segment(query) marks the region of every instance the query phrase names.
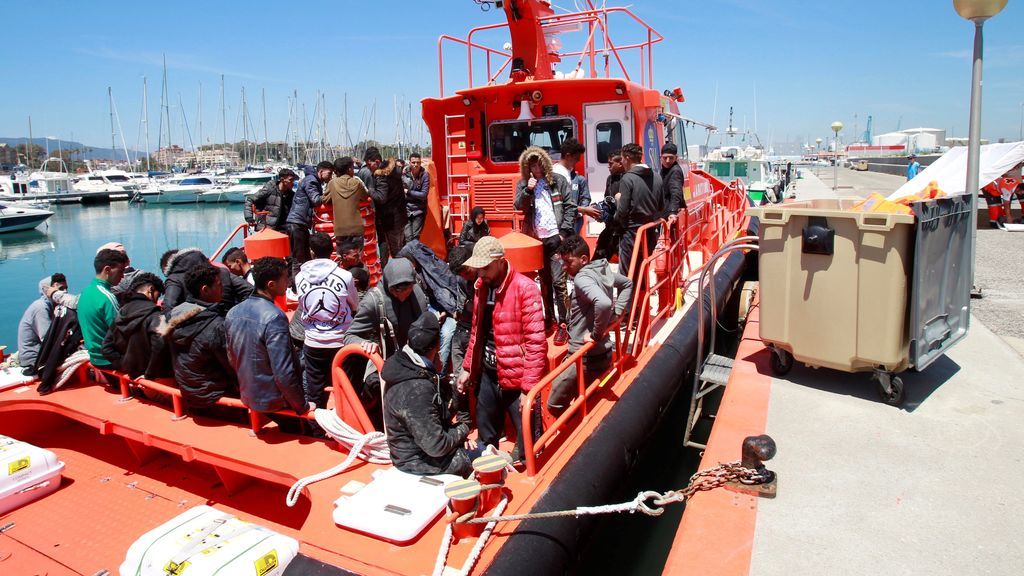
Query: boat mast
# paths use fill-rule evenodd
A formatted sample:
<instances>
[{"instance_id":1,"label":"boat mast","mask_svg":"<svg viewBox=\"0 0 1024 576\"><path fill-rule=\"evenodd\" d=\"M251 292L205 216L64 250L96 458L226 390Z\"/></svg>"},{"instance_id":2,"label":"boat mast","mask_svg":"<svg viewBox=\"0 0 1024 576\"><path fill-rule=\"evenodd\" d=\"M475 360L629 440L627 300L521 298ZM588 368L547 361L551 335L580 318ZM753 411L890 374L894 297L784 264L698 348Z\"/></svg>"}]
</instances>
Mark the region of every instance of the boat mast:
<instances>
[{"instance_id":1,"label":"boat mast","mask_svg":"<svg viewBox=\"0 0 1024 576\"><path fill-rule=\"evenodd\" d=\"M166 55L163 55L163 85L162 104L164 109L161 113L166 115L168 138L168 149L170 149L172 145L172 130L169 106L170 106L168 85L167 78ZM170 159L169 155L165 155L167 162L168 168L170 168Z\"/></svg>"},{"instance_id":2,"label":"boat mast","mask_svg":"<svg viewBox=\"0 0 1024 576\"><path fill-rule=\"evenodd\" d=\"M226 152L228 145L226 131L226 113L225 100L224 79L224 75L221 73L220 82L220 99L221 105L222 127L222 138L223 148ZM225 159L228 157L225 153Z\"/></svg>"},{"instance_id":3,"label":"boat mast","mask_svg":"<svg viewBox=\"0 0 1024 576\"><path fill-rule=\"evenodd\" d=\"M32 129L32 122L30 114L28 117L29 139L29 143L26 149L26 162L29 169L31 170L32 166L32 149L34 145Z\"/></svg>"},{"instance_id":4,"label":"boat mast","mask_svg":"<svg viewBox=\"0 0 1024 576\"><path fill-rule=\"evenodd\" d=\"M261 89L262 110L264 134L265 151L264 152L264 164L268 163L270 154L269 149L269 141L267 123L267 118L265 96L265 88Z\"/></svg>"},{"instance_id":5,"label":"boat mast","mask_svg":"<svg viewBox=\"0 0 1024 576\"><path fill-rule=\"evenodd\" d=\"M146 159L147 173L151 171L150 148L149 134L148 113L148 90L146 77L144 75L143 80L143 120L146 154Z\"/></svg>"},{"instance_id":6,"label":"boat mast","mask_svg":"<svg viewBox=\"0 0 1024 576\"><path fill-rule=\"evenodd\" d=\"M198 109L197 113L198 117L198 129L199 151L202 152L203 142L202 115L202 84L200 80L198 83Z\"/></svg>"},{"instance_id":7,"label":"boat mast","mask_svg":"<svg viewBox=\"0 0 1024 576\"><path fill-rule=\"evenodd\" d=\"M116 138L113 109L112 87L108 86L108 108L110 120L111 134L111 145L112 157L116 148Z\"/></svg>"},{"instance_id":8,"label":"boat mast","mask_svg":"<svg viewBox=\"0 0 1024 576\"><path fill-rule=\"evenodd\" d=\"M117 131L121 134L122 146L126 159L126 161L130 166L131 160L124 138L123 130L120 125L120 121L112 95L111 87L108 86L108 95L111 112L112 144L112 155L116 155L116 143L114 137L115 131L115 118Z\"/></svg>"}]
</instances>

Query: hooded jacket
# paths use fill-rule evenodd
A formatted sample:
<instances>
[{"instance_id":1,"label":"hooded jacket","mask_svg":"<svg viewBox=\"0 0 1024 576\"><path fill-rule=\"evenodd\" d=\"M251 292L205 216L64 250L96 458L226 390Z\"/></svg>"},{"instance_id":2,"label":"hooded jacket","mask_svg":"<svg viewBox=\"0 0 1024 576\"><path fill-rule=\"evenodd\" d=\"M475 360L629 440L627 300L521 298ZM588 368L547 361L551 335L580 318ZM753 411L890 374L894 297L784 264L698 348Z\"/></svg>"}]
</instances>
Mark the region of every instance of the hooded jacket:
<instances>
[{"instance_id":1,"label":"hooded jacket","mask_svg":"<svg viewBox=\"0 0 1024 576\"><path fill-rule=\"evenodd\" d=\"M294 193L291 189L283 193L278 188L278 179L275 177L254 194L245 196L244 211L244 219L251 225L255 225L257 221L253 211L264 211L268 212L265 220L266 226L278 231L283 231L286 221L291 209ZM261 229L265 226L259 225L257 229Z\"/></svg>"},{"instance_id":2,"label":"hooded jacket","mask_svg":"<svg viewBox=\"0 0 1024 576\"><path fill-rule=\"evenodd\" d=\"M303 170L306 175L299 183L298 187L293 196L291 205L286 217L285 223L299 225L307 227L311 227L314 207L322 203L323 191L323 183L318 179L316 167L303 164L298 167Z\"/></svg>"},{"instance_id":3,"label":"hooded jacket","mask_svg":"<svg viewBox=\"0 0 1024 576\"><path fill-rule=\"evenodd\" d=\"M127 374L133 378L144 375L150 378L162 378L171 376L171 360L160 328L162 317L162 310L144 295L137 293L131 293L126 296L120 309L103 342L102 351L104 357L110 361L113 368Z\"/></svg>"},{"instance_id":4,"label":"hooded jacket","mask_svg":"<svg viewBox=\"0 0 1024 576\"><path fill-rule=\"evenodd\" d=\"M508 274L496 291L491 327L495 343L498 383L501 388L529 391L541 380L547 369L547 340L545 334L544 314L540 290L535 282L518 272L509 264ZM478 381L482 365L484 341L479 334L489 290L481 280L477 280L471 334L462 369L471 374L471 381Z\"/></svg>"},{"instance_id":5,"label":"hooded jacket","mask_svg":"<svg viewBox=\"0 0 1024 576\"><path fill-rule=\"evenodd\" d=\"M417 276L430 304L435 310L446 312L451 318L459 314L465 304L464 291L460 288L457 276L451 271L446 262L440 260L429 247L417 240L411 240L399 251L398 256L414 261L418 264Z\"/></svg>"},{"instance_id":6,"label":"hooded jacket","mask_svg":"<svg viewBox=\"0 0 1024 576\"><path fill-rule=\"evenodd\" d=\"M174 307L186 301L188 294L185 284L185 276L192 269L205 263L209 263L209 259L197 248L189 248L181 250L168 259L163 270L166 279L163 300L164 314L168 319ZM223 295L221 301L214 306L216 311L223 316L233 307L250 296L255 288L243 278L232 274L225 268L218 267L223 287Z\"/></svg>"},{"instance_id":7,"label":"hooded jacket","mask_svg":"<svg viewBox=\"0 0 1024 576\"><path fill-rule=\"evenodd\" d=\"M604 335L601 339L595 338L596 344L587 355L594 356L605 355L613 350L613 342L606 332L612 320L625 311L632 299L633 285L629 278L612 270L606 258L589 262L581 268L573 279L573 291L571 295L571 308L568 326L570 354L583 346L586 335ZM618 291L618 296L613 299L613 289Z\"/></svg>"},{"instance_id":8,"label":"hooded jacket","mask_svg":"<svg viewBox=\"0 0 1024 576\"><path fill-rule=\"evenodd\" d=\"M376 214L376 218L387 225L397 228L403 228L407 222L406 199L401 174L397 167L395 158L390 158L385 165L373 172L374 186L369 192L374 201Z\"/></svg>"},{"instance_id":9,"label":"hooded jacket","mask_svg":"<svg viewBox=\"0 0 1024 576\"><path fill-rule=\"evenodd\" d=\"M351 236L363 236L365 225L358 206L370 197L365 185L359 178L346 174L331 180L323 197L323 203L332 205L334 233L336 237Z\"/></svg>"},{"instance_id":10,"label":"hooded jacket","mask_svg":"<svg viewBox=\"0 0 1024 576\"><path fill-rule=\"evenodd\" d=\"M662 167L660 171L663 188L663 201L666 207L665 214L669 216L678 214L680 210L686 207L684 192L683 188L685 179L683 169L677 162L672 164L668 169Z\"/></svg>"},{"instance_id":11,"label":"hooded jacket","mask_svg":"<svg viewBox=\"0 0 1024 576\"><path fill-rule=\"evenodd\" d=\"M408 186L408 192L406 204L407 215L410 217L417 217L425 214L430 185L430 176L425 167L421 166L420 173L418 177L413 174L411 167L405 170L404 177Z\"/></svg>"},{"instance_id":12,"label":"hooded jacket","mask_svg":"<svg viewBox=\"0 0 1024 576\"><path fill-rule=\"evenodd\" d=\"M485 236L490 236L489 223L485 220L478 227L475 222L475 216L480 208L474 208L468 220L464 222L462 230L459 237L459 245L471 250L475 243Z\"/></svg>"},{"instance_id":13,"label":"hooded jacket","mask_svg":"<svg viewBox=\"0 0 1024 576\"><path fill-rule=\"evenodd\" d=\"M237 373L241 399L245 406L257 412L272 412L289 408L303 415L308 409L302 382L299 360L291 344L288 321L284 313L272 302L257 292L249 298L229 311L225 320L228 356Z\"/></svg>"},{"instance_id":14,"label":"hooded jacket","mask_svg":"<svg viewBox=\"0 0 1024 576\"><path fill-rule=\"evenodd\" d=\"M574 233L574 227L577 214L577 207L570 198L570 184L563 176L554 173L550 157L543 149L532 145L520 155L520 165L521 179L517 184L514 200L514 208L524 212L523 232L536 238L535 221L535 199L534 192L528 188L528 182L531 176L529 165L532 158L538 158L542 168L551 196L555 222L560 233L568 235Z\"/></svg>"},{"instance_id":15,"label":"hooded jacket","mask_svg":"<svg viewBox=\"0 0 1024 576\"><path fill-rule=\"evenodd\" d=\"M339 348L344 344L345 333L352 321L353 315L359 304L358 296L351 273L337 265L332 259L315 259L303 263L295 279L298 296L298 306L295 315L300 317L304 331L304 344L316 348Z\"/></svg>"},{"instance_id":16,"label":"hooded jacket","mask_svg":"<svg viewBox=\"0 0 1024 576\"><path fill-rule=\"evenodd\" d=\"M380 376L385 384L384 401L384 420L392 463L402 472L421 475L446 474L468 475L472 468L468 453L461 448L469 432L469 413L459 414L458 423L451 423L457 412L451 386L406 345L400 352L386 359Z\"/></svg>"},{"instance_id":17,"label":"hooded jacket","mask_svg":"<svg viewBox=\"0 0 1024 576\"><path fill-rule=\"evenodd\" d=\"M418 284L414 285L412 294L402 303L393 297L388 289L389 286L406 282L415 282L415 271L411 262L405 258L396 257L389 260L383 272L382 282L366 292L359 304L359 308L345 336L345 344L357 344L367 341L383 344L383 356L388 357L407 343L409 326L428 309L427 299L422 289Z\"/></svg>"},{"instance_id":18,"label":"hooded jacket","mask_svg":"<svg viewBox=\"0 0 1024 576\"><path fill-rule=\"evenodd\" d=\"M616 221L625 228L635 228L656 220L662 215L664 208L661 176L645 164L636 164L632 168L622 175L619 185L620 198L617 203L615 214Z\"/></svg>"},{"instance_id":19,"label":"hooded jacket","mask_svg":"<svg viewBox=\"0 0 1024 576\"><path fill-rule=\"evenodd\" d=\"M51 285L50 278L46 277L39 282L40 298L32 302L25 311L19 323L17 338L19 364L26 367L34 366L39 354L39 350L52 322L54 305L46 295L46 291Z\"/></svg>"},{"instance_id":20,"label":"hooded jacket","mask_svg":"<svg viewBox=\"0 0 1024 576\"><path fill-rule=\"evenodd\" d=\"M211 304L194 299L190 299L171 310L170 319L162 324L160 330L169 343L176 381L190 407L199 408L210 406L223 396L239 397L235 372L226 352L226 337L224 319L216 312Z\"/></svg>"}]
</instances>

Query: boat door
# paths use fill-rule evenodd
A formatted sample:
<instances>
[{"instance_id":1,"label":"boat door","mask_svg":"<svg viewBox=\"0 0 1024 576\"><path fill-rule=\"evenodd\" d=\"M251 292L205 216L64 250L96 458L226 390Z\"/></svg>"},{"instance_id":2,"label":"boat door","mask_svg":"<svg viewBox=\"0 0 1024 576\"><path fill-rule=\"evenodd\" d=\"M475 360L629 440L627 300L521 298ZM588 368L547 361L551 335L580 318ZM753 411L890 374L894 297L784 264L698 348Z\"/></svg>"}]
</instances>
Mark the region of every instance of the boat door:
<instances>
[{"instance_id":1,"label":"boat door","mask_svg":"<svg viewBox=\"0 0 1024 576\"><path fill-rule=\"evenodd\" d=\"M631 105L628 101L585 104L583 120L586 152L585 164L586 175L592 203L600 202L604 198L606 181L609 175L607 153L620 148L632 140L633 129ZM587 235L598 235L603 228L603 224L588 220Z\"/></svg>"}]
</instances>

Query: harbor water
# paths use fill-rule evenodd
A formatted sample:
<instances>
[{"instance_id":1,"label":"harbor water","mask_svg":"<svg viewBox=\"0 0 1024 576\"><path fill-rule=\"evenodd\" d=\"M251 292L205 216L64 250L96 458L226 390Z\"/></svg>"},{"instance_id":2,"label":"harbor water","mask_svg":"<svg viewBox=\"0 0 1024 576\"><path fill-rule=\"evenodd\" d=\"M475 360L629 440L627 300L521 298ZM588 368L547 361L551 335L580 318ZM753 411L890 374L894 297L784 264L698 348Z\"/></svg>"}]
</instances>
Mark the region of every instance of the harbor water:
<instances>
[{"instance_id":1,"label":"harbor water","mask_svg":"<svg viewBox=\"0 0 1024 576\"><path fill-rule=\"evenodd\" d=\"M178 206L129 204L125 202L117 202L107 205L87 206L75 205L54 205L55 215L37 229L0 235L0 276L3 288L0 292L0 345L7 345L7 352L13 352L17 343L17 326L26 307L38 296L38 281L56 272L65 273L71 293L78 293L94 278L93 259L98 247L108 242L124 243L134 268L159 273L159 257L170 248L198 247L210 255L242 220L242 206L238 204L205 204Z\"/></svg>"}]
</instances>

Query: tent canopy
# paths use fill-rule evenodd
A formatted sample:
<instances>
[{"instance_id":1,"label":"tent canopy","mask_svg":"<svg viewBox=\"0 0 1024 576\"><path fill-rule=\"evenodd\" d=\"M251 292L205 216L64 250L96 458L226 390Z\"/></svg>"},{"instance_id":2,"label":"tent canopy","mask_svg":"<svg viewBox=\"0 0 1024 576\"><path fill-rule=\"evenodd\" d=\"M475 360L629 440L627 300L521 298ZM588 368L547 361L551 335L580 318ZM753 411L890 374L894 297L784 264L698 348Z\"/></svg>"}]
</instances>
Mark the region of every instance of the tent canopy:
<instances>
[{"instance_id":1,"label":"tent canopy","mask_svg":"<svg viewBox=\"0 0 1024 576\"><path fill-rule=\"evenodd\" d=\"M907 182L888 197L889 201L918 193L934 180L947 195L961 195L966 193L967 167L967 147L960 146L951 149L922 171L913 179ZM979 177L979 189L987 185L1024 161L1024 141L1010 143L990 144L981 146Z\"/></svg>"}]
</instances>

